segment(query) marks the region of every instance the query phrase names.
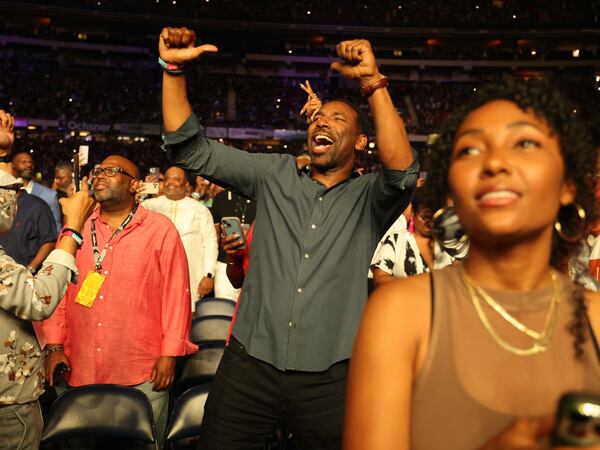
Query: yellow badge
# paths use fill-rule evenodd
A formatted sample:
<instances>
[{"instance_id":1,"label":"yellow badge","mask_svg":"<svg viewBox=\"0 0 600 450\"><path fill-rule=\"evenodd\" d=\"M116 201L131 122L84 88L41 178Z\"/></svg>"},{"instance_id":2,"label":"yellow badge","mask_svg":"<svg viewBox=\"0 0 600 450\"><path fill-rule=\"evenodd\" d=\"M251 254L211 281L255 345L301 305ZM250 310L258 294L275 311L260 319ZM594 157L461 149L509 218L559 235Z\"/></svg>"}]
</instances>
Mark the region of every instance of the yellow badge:
<instances>
[{"instance_id":1,"label":"yellow badge","mask_svg":"<svg viewBox=\"0 0 600 450\"><path fill-rule=\"evenodd\" d=\"M104 276L94 271L90 271L87 275L77 295L75 302L81 305L86 307L91 308L102 285L105 279Z\"/></svg>"}]
</instances>

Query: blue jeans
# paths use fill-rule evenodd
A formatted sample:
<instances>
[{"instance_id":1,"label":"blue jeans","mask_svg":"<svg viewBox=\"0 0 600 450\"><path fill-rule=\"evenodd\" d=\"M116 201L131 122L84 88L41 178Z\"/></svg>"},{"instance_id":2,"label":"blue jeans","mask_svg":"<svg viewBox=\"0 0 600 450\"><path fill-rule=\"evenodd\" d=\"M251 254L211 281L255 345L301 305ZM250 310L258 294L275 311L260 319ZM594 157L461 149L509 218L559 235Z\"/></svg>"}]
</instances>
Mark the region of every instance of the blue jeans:
<instances>
[{"instance_id":1,"label":"blue jeans","mask_svg":"<svg viewBox=\"0 0 600 450\"><path fill-rule=\"evenodd\" d=\"M38 450L43 427L43 421L39 403L37 400L30 403L5 406L0 407L0 450Z\"/></svg>"}]
</instances>

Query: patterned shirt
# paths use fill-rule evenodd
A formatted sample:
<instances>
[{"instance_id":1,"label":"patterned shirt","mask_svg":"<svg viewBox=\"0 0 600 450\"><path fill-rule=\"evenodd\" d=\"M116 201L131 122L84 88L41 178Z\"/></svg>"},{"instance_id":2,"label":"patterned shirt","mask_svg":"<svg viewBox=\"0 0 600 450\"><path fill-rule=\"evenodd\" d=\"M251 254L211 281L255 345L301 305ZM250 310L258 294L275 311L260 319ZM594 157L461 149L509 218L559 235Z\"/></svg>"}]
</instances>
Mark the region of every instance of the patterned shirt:
<instances>
[{"instance_id":1,"label":"patterned shirt","mask_svg":"<svg viewBox=\"0 0 600 450\"><path fill-rule=\"evenodd\" d=\"M77 274L74 257L65 251L58 249L51 252L43 264L41 269L35 277L23 266L18 264L0 246L0 405L29 403L37 399L44 392L44 357L31 321L47 319L54 311L65 292L73 274Z\"/></svg>"},{"instance_id":2,"label":"patterned shirt","mask_svg":"<svg viewBox=\"0 0 600 450\"><path fill-rule=\"evenodd\" d=\"M431 272L420 252L417 242L413 234L406 229L403 230L395 229L387 233L381 241L374 254L371 265L371 270L377 268L397 278L404 278L426 272ZM434 269L440 269L453 263L454 259L440 248L436 241L434 244Z\"/></svg>"},{"instance_id":3,"label":"patterned shirt","mask_svg":"<svg viewBox=\"0 0 600 450\"><path fill-rule=\"evenodd\" d=\"M313 179L307 171L299 170L293 155L265 154L250 154L205 138L199 134L199 124L196 116L192 115L179 129L162 137L170 159L183 168L256 201L256 217L248 271L239 304L233 334L246 348L249 354L283 370L323 371L335 363L350 357L357 327L368 296L367 275L372 254L383 234L410 202L418 174L417 158L404 170L383 169L379 173L359 176L356 172L330 189Z\"/></svg>"}]
</instances>

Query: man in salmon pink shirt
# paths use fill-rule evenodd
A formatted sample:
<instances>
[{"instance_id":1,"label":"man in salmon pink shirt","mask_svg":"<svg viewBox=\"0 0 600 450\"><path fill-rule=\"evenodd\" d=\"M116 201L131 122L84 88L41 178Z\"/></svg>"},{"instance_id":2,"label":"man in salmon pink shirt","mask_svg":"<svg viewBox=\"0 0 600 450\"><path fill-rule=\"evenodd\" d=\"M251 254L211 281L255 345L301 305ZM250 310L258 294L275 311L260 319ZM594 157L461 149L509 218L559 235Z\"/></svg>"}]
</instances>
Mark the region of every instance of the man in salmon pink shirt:
<instances>
[{"instance_id":1,"label":"man in salmon pink shirt","mask_svg":"<svg viewBox=\"0 0 600 450\"><path fill-rule=\"evenodd\" d=\"M167 217L147 210L135 203L135 194L139 176L138 168L130 161L120 156L109 156L94 171L94 195L100 206L87 221L83 230L83 243L76 256L76 264L80 272L78 283L70 286L56 311L43 325L47 343L46 374L50 384L54 384L53 373L58 364L62 363L70 368L65 377L70 387L92 384L118 384L136 387L145 393L151 401L159 438L163 436L167 417L168 389L174 380L175 358L197 351L197 347L188 341L191 318L188 266L182 242L176 229Z\"/></svg>"}]
</instances>

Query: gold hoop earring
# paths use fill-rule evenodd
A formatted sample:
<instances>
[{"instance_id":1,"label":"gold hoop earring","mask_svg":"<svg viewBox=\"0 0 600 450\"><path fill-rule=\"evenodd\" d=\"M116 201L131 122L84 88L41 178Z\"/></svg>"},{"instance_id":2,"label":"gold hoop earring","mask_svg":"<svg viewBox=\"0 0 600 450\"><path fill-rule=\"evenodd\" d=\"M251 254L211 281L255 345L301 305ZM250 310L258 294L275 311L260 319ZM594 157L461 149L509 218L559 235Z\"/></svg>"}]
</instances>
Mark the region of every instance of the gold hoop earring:
<instances>
[{"instance_id":1,"label":"gold hoop earring","mask_svg":"<svg viewBox=\"0 0 600 450\"><path fill-rule=\"evenodd\" d=\"M586 212L581 206L576 203L572 203L567 205L562 206L561 209L565 207L574 207L577 213L578 219L581 223L579 232L575 235L569 235L565 233L563 226L558 219L554 222L554 227L560 237L564 240L568 242L576 242L583 238L585 233L585 224Z\"/></svg>"}]
</instances>

